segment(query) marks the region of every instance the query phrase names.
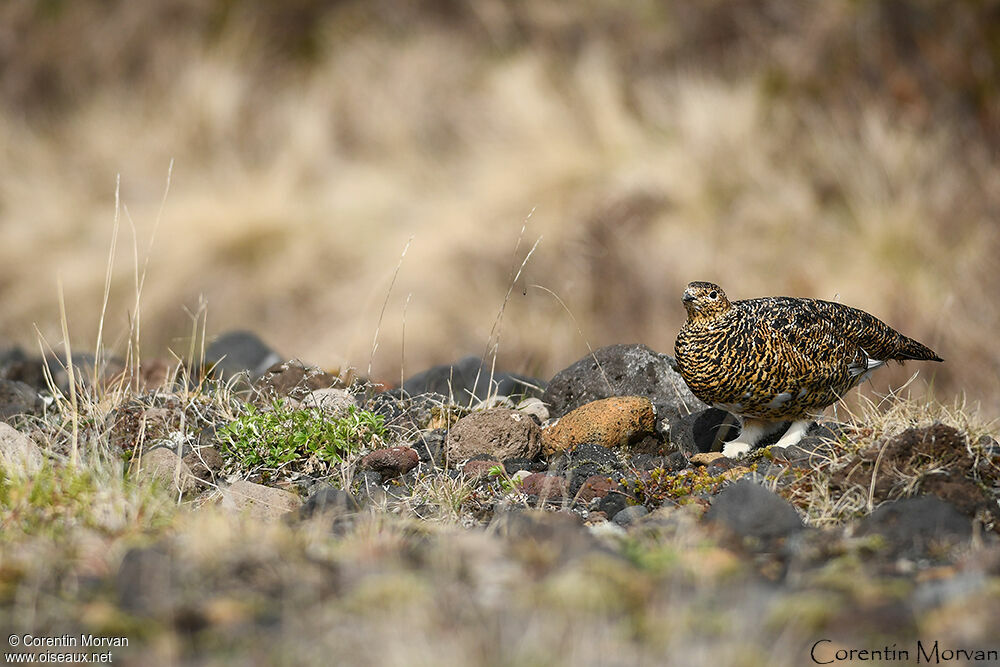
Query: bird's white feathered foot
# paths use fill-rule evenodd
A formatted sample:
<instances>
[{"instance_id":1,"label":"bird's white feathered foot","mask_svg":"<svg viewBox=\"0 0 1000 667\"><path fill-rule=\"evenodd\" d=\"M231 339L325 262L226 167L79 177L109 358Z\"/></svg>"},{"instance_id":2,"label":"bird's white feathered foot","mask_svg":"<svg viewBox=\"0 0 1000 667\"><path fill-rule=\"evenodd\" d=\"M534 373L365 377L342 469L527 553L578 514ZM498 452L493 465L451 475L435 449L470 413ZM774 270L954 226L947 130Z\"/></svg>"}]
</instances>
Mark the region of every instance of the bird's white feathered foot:
<instances>
[{"instance_id":1,"label":"bird's white feathered foot","mask_svg":"<svg viewBox=\"0 0 1000 667\"><path fill-rule=\"evenodd\" d=\"M774 432L782 422L778 422L756 419L744 418L743 427L739 436L734 440L725 444L722 451L723 455L729 458L739 458L749 453L761 439ZM804 436L812 423L811 419L793 421L784 435L776 442L775 446L786 447L798 443Z\"/></svg>"}]
</instances>

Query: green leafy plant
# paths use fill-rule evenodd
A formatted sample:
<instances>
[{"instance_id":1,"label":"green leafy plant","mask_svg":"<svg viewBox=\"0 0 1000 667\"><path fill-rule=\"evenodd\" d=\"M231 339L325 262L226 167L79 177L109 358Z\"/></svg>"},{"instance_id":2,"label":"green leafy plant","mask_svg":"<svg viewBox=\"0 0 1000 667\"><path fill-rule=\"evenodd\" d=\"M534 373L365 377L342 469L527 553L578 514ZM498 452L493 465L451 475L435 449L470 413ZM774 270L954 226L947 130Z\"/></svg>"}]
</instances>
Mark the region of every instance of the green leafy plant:
<instances>
[{"instance_id":1,"label":"green leafy plant","mask_svg":"<svg viewBox=\"0 0 1000 667\"><path fill-rule=\"evenodd\" d=\"M386 434L383 416L351 406L342 418L332 418L318 409L292 409L281 399L272 405L270 411L249 406L247 412L220 429L217 433L223 455L231 462L241 469L264 468L277 469L299 461L313 458L328 464L343 462L344 457L362 449L380 444Z\"/></svg>"},{"instance_id":2,"label":"green leafy plant","mask_svg":"<svg viewBox=\"0 0 1000 667\"><path fill-rule=\"evenodd\" d=\"M489 469L488 474L489 478L499 479L500 487L506 491L510 491L514 490L515 484L513 480L507 474L503 466L494 466Z\"/></svg>"}]
</instances>

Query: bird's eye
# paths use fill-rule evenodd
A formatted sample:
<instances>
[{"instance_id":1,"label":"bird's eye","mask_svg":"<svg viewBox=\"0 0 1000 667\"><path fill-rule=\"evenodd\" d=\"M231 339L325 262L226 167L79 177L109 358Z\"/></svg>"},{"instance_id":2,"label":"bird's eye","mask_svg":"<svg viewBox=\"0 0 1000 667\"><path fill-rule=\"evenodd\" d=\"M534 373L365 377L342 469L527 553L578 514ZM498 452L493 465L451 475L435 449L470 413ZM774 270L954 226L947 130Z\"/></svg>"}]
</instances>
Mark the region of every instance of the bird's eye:
<instances>
[{"instance_id":1,"label":"bird's eye","mask_svg":"<svg viewBox=\"0 0 1000 667\"><path fill-rule=\"evenodd\" d=\"M709 293L709 298L715 300L713 299L717 299L718 295L717 291L714 290Z\"/></svg>"}]
</instances>

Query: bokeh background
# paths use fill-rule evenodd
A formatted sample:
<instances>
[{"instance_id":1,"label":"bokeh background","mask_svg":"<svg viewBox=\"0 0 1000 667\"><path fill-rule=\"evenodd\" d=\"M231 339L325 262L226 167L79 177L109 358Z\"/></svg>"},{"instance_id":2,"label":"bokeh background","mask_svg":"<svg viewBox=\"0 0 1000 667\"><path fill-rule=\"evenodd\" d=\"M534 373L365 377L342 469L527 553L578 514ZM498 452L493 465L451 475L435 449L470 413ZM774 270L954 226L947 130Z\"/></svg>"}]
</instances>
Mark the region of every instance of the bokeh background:
<instances>
[{"instance_id":1,"label":"bokeh background","mask_svg":"<svg viewBox=\"0 0 1000 667\"><path fill-rule=\"evenodd\" d=\"M867 309L938 351L948 363L923 369L909 391L980 402L987 415L1000 416L1000 259L998 149L1000 145L1000 3L956 0L919 2L745 0L730 2L443 0L208 0L22 0L0 3L0 334L4 342L37 349L36 328L54 345L61 339L56 281L62 275L73 345L88 348L96 338L116 212L116 177L120 174L120 221L104 338L121 346L135 312L135 264L148 266L140 303L144 355L187 350L193 313L207 303L207 334L249 327L283 354L328 367L367 368L376 331L379 343L371 372L386 380L486 350L514 273L538 242L512 291L499 328L499 363L504 369L545 377L602 344L638 341L668 353L684 316L679 293L690 279L715 280L735 298L783 294L834 299ZM915 368L878 373L872 391L902 384Z\"/></svg>"}]
</instances>

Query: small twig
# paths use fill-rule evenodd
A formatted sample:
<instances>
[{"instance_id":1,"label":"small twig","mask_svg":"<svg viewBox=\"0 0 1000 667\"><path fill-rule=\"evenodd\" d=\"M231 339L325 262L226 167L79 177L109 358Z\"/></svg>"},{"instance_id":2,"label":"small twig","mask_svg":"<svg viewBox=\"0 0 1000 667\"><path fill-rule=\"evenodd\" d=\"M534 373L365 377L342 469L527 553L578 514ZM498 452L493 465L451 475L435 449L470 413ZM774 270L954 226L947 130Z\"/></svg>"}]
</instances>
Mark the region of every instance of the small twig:
<instances>
[{"instance_id":1,"label":"small twig","mask_svg":"<svg viewBox=\"0 0 1000 667\"><path fill-rule=\"evenodd\" d=\"M60 314L60 320L63 338L66 360L66 365L68 376L70 400L72 411L71 465L75 468L78 463L78 446L79 420L74 367L72 356L65 305L63 285L61 275L57 279Z\"/></svg>"},{"instance_id":2,"label":"small twig","mask_svg":"<svg viewBox=\"0 0 1000 667\"><path fill-rule=\"evenodd\" d=\"M370 380L373 360L378 347L378 341L381 325L388 303L394 285L407 252L413 240L414 236L411 235L405 245L391 279L380 313L375 332L367 370L367 374Z\"/></svg>"}]
</instances>

